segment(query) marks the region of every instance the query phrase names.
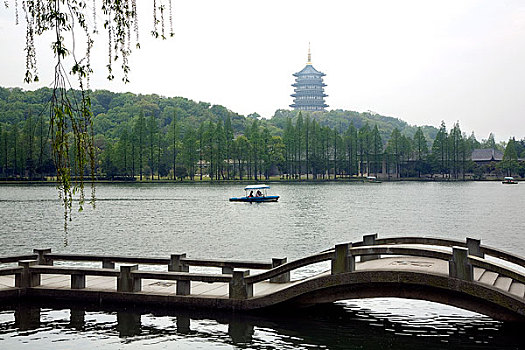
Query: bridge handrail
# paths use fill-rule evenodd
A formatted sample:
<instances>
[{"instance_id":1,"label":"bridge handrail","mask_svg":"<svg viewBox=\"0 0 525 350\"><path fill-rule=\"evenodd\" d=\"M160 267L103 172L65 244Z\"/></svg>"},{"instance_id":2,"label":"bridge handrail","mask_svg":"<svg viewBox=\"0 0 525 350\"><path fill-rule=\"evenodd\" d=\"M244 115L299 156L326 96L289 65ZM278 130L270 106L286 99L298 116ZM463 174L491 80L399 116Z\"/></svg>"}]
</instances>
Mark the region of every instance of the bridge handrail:
<instances>
[{"instance_id":1,"label":"bridge handrail","mask_svg":"<svg viewBox=\"0 0 525 350\"><path fill-rule=\"evenodd\" d=\"M22 267L8 267L4 268L0 268L0 276L10 275L17 274L21 273L23 269Z\"/></svg>"},{"instance_id":2,"label":"bridge handrail","mask_svg":"<svg viewBox=\"0 0 525 350\"><path fill-rule=\"evenodd\" d=\"M33 265L28 268L34 273L41 274L53 274L66 275L81 274L93 276L115 277L119 277L121 271L114 269L97 268L77 267L54 266L42 265Z\"/></svg>"},{"instance_id":3,"label":"bridge handrail","mask_svg":"<svg viewBox=\"0 0 525 350\"><path fill-rule=\"evenodd\" d=\"M299 259L280 265L279 266L264 272L257 274L245 277L245 280L248 284L260 282L271 278L276 277L282 274L302 267L332 259L334 253L332 249L331 251L319 253L314 255Z\"/></svg>"},{"instance_id":4,"label":"bridge handrail","mask_svg":"<svg viewBox=\"0 0 525 350\"><path fill-rule=\"evenodd\" d=\"M96 262L109 261L117 263L130 263L147 264L166 265L170 262L170 258L154 257L143 257L121 256L107 256L101 255L79 254L48 253L44 255L47 259L55 261L69 261Z\"/></svg>"},{"instance_id":5,"label":"bridge handrail","mask_svg":"<svg viewBox=\"0 0 525 350\"><path fill-rule=\"evenodd\" d=\"M444 260L449 260L453 257L452 253L437 250L408 247L401 247L403 248L388 246L371 246L367 247L361 247L348 249L354 255L403 255L418 256L432 258L436 258ZM482 258L470 255L469 258L470 265L494 272L504 276L512 278L522 283L525 283L525 276L514 270L496 263L487 261Z\"/></svg>"},{"instance_id":6,"label":"bridge handrail","mask_svg":"<svg viewBox=\"0 0 525 350\"><path fill-rule=\"evenodd\" d=\"M449 252L433 249L425 249L410 247L399 247L384 245L386 246L373 246L353 247L349 249L349 253L354 256L381 255L405 255L422 257L433 258L444 260L449 260L453 255Z\"/></svg>"},{"instance_id":7,"label":"bridge handrail","mask_svg":"<svg viewBox=\"0 0 525 350\"><path fill-rule=\"evenodd\" d=\"M188 281L198 281L210 283L218 282L223 283L229 283L232 279L232 275L205 274L201 273L176 272L156 271L148 271L136 270L131 272L131 275L136 278L147 279L165 280Z\"/></svg>"},{"instance_id":8,"label":"bridge handrail","mask_svg":"<svg viewBox=\"0 0 525 350\"><path fill-rule=\"evenodd\" d=\"M525 268L525 259L511 253L498 249L481 245L480 249L484 254L498 258L507 261Z\"/></svg>"},{"instance_id":9,"label":"bridge handrail","mask_svg":"<svg viewBox=\"0 0 525 350\"><path fill-rule=\"evenodd\" d=\"M430 245L451 247L455 246L468 247L465 241L441 238L419 237L404 236L402 237L395 237L379 238L375 239L374 245L401 244L407 244ZM507 261L525 268L525 259L514 254L503 250L490 247L484 245L480 245L480 249L481 253ZM354 247L362 246L366 245L362 241L353 243Z\"/></svg>"},{"instance_id":10,"label":"bridge handrail","mask_svg":"<svg viewBox=\"0 0 525 350\"><path fill-rule=\"evenodd\" d=\"M221 267L244 268L259 269L264 270L273 268L272 263L259 262L253 261L240 261L242 260L234 261L229 260L209 259L198 259L182 258L181 261L185 264L191 266L216 267Z\"/></svg>"},{"instance_id":11,"label":"bridge handrail","mask_svg":"<svg viewBox=\"0 0 525 350\"><path fill-rule=\"evenodd\" d=\"M17 262L21 260L31 260L36 258L38 256L35 254L25 254L27 255L22 255L10 256L0 257L0 263L13 263Z\"/></svg>"},{"instance_id":12,"label":"bridge handrail","mask_svg":"<svg viewBox=\"0 0 525 350\"><path fill-rule=\"evenodd\" d=\"M142 264L163 265L167 265L171 262L169 258L155 257L142 257L120 256L108 256L100 255L48 253L44 255L47 259L65 261L82 261L95 262L110 261L116 263L131 263ZM190 266L221 267L243 268L262 269L268 269L272 268L272 263L259 262L255 261L238 261L230 260L208 259L197 259L181 258L180 261L184 264ZM30 257L36 257L36 254Z\"/></svg>"},{"instance_id":13,"label":"bridge handrail","mask_svg":"<svg viewBox=\"0 0 525 350\"><path fill-rule=\"evenodd\" d=\"M375 246L361 246L349 248L349 253L353 256L380 255L403 255L433 258L448 261L452 259L453 253L434 249L416 247L399 247L388 245L381 246L377 245ZM284 264L259 274L249 276L245 278L246 283L255 283L263 281L291 271L299 268L331 259L334 255L334 251L330 250ZM474 266L498 273L503 276L512 278L522 283L525 283L525 276L511 269L492 262L488 262L479 257L469 256L469 262Z\"/></svg>"},{"instance_id":14,"label":"bridge handrail","mask_svg":"<svg viewBox=\"0 0 525 350\"><path fill-rule=\"evenodd\" d=\"M406 244L431 245L438 246L443 246L450 247L457 246L466 247L466 242L464 241L451 239L439 238L418 237L405 236L401 237L397 237L377 238L374 243L377 245ZM360 246L365 244L355 244L352 246Z\"/></svg>"}]
</instances>

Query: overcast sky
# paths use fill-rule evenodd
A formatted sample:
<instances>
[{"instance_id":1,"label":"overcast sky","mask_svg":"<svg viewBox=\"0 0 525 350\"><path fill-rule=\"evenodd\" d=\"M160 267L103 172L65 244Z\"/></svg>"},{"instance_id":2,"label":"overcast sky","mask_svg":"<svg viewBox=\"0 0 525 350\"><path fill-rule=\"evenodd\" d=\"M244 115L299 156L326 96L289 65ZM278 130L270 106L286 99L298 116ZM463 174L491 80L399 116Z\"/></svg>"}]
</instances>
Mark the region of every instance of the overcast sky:
<instances>
[{"instance_id":1,"label":"overcast sky","mask_svg":"<svg viewBox=\"0 0 525 350\"><path fill-rule=\"evenodd\" d=\"M190 99L224 105L231 110L245 115L254 112L270 118L277 109L289 109L294 72L301 70L306 63L308 43L311 42L313 66L325 74L328 109L372 111L404 120L411 124L438 126L443 119L449 128L458 120L464 132L474 131L479 141L494 131L497 141L506 140L511 136L521 139L525 136L525 0L458 1L423 1L277 0L201 0L173 1L175 37L165 41L151 39L148 33L152 28L152 1L138 0L141 49L132 53L131 83L123 85L119 71L114 82L106 81L107 40L105 35L97 37L93 58L94 74L90 88L185 97ZM53 60L50 50L50 37L40 39L37 49L41 84L23 84L25 64L24 54L25 24L15 26L13 8L6 10L2 3L0 11L0 85L6 87L20 86L27 90L51 85Z\"/></svg>"}]
</instances>

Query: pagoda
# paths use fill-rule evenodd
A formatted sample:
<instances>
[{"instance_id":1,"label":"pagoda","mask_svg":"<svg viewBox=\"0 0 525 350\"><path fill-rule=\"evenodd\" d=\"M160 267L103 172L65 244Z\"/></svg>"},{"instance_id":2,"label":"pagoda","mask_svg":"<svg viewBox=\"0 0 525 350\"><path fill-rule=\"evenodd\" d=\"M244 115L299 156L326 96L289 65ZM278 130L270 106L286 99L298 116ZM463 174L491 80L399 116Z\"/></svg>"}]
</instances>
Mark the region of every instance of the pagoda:
<instances>
[{"instance_id":1,"label":"pagoda","mask_svg":"<svg viewBox=\"0 0 525 350\"><path fill-rule=\"evenodd\" d=\"M324 111L328 106L323 99L329 95L324 94L324 87L327 85L323 83L323 77L325 74L315 69L312 65L310 47L308 48L308 60L306 66L300 71L292 75L295 77L295 83L291 85L294 87L294 94L291 95L294 99L290 107L296 110L311 111Z\"/></svg>"}]
</instances>

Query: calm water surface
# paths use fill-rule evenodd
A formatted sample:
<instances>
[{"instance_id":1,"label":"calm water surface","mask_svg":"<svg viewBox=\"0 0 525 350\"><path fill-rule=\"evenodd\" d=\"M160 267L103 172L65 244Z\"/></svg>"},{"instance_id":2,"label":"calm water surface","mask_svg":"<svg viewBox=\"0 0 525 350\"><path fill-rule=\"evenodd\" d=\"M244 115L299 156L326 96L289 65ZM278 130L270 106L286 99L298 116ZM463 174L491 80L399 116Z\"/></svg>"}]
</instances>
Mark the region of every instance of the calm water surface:
<instances>
[{"instance_id":1,"label":"calm water surface","mask_svg":"<svg viewBox=\"0 0 525 350\"><path fill-rule=\"evenodd\" d=\"M54 186L0 186L0 255L27 253L38 247L50 247L56 252L159 256L182 252L193 258L217 258L263 260L283 256L293 259L324 250L337 243L359 241L364 233L378 233L380 237L412 235L463 239L467 236L482 239L483 243L524 256L525 186L502 186L499 182L461 183L406 183L373 184L352 183L274 184L271 191L282 196L278 203L253 204L228 202L226 198L242 194L242 185L178 184L142 184L98 185L96 209L87 208L81 213L74 212L67 234L63 230L62 212ZM5 306L0 313L0 347L4 348L41 347L46 349L93 348L196 348L211 349L234 348L274 349L347 348L406 348L421 349L451 347L490 349L499 348L512 349L521 348L519 330L481 315L430 302L386 298L344 301L328 307L319 307L304 314L253 316L167 313L148 310L101 310L71 309L61 305Z\"/></svg>"}]
</instances>

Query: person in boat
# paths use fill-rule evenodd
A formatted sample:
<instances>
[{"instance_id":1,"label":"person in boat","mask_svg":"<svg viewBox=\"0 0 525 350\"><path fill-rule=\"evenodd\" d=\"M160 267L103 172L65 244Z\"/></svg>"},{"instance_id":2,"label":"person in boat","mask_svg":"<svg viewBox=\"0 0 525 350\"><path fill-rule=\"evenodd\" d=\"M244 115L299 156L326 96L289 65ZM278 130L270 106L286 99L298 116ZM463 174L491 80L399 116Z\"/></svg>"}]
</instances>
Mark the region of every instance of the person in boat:
<instances>
[{"instance_id":1,"label":"person in boat","mask_svg":"<svg viewBox=\"0 0 525 350\"><path fill-rule=\"evenodd\" d=\"M248 197L251 197L249 198L254 197L253 194L253 190L252 190L249 195Z\"/></svg>"},{"instance_id":2,"label":"person in boat","mask_svg":"<svg viewBox=\"0 0 525 350\"><path fill-rule=\"evenodd\" d=\"M257 190L256 195L257 197L261 197L262 196L262 192L259 190Z\"/></svg>"}]
</instances>

